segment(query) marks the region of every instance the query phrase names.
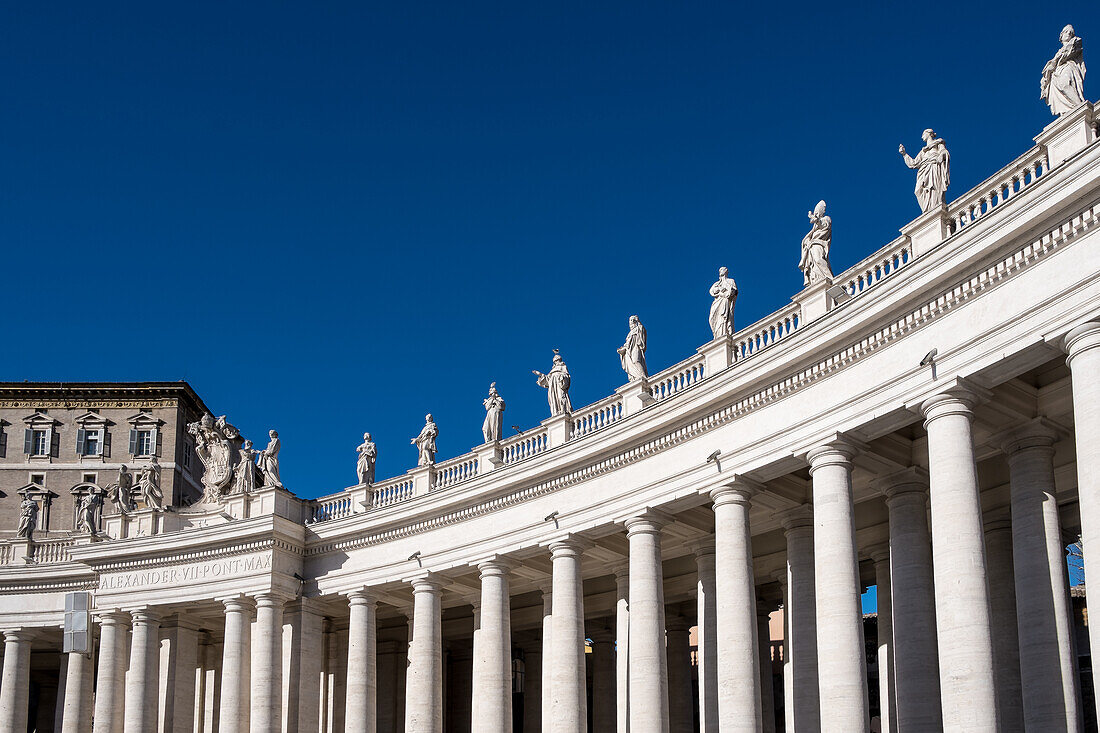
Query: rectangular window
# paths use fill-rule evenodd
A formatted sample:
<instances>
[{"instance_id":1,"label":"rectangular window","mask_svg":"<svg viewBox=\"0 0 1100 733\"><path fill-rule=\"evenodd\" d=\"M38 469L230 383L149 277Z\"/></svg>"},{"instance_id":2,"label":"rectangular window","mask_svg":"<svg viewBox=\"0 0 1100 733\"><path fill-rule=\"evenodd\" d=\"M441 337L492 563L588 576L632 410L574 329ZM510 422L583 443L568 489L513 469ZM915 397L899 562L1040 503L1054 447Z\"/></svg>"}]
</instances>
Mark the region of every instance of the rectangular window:
<instances>
[{"instance_id":1,"label":"rectangular window","mask_svg":"<svg viewBox=\"0 0 1100 733\"><path fill-rule=\"evenodd\" d=\"M135 455L140 456L149 456L153 455L155 448L155 442L154 431L150 430L139 430L137 436L137 450Z\"/></svg>"},{"instance_id":2,"label":"rectangular window","mask_svg":"<svg viewBox=\"0 0 1100 733\"><path fill-rule=\"evenodd\" d=\"M45 474L30 474L30 483L36 484L40 486L44 486L45 482Z\"/></svg>"},{"instance_id":3,"label":"rectangular window","mask_svg":"<svg viewBox=\"0 0 1100 733\"><path fill-rule=\"evenodd\" d=\"M83 483L87 483L94 484L96 483L97 474L93 473L87 473L83 475Z\"/></svg>"},{"instance_id":4,"label":"rectangular window","mask_svg":"<svg viewBox=\"0 0 1100 733\"><path fill-rule=\"evenodd\" d=\"M84 430L84 450L82 455L89 456L99 456L101 453L101 432L98 430Z\"/></svg>"},{"instance_id":5,"label":"rectangular window","mask_svg":"<svg viewBox=\"0 0 1100 733\"><path fill-rule=\"evenodd\" d=\"M47 456L50 452L50 448L49 431L36 429L32 431L32 448L31 455L36 456Z\"/></svg>"}]
</instances>

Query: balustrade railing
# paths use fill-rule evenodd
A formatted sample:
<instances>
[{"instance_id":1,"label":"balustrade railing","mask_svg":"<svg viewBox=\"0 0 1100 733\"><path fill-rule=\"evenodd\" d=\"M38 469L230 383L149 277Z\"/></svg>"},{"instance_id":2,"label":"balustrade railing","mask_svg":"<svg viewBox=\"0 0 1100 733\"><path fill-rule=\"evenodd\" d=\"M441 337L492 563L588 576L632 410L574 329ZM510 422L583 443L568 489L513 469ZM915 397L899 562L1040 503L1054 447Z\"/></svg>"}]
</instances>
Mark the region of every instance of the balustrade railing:
<instances>
[{"instance_id":1,"label":"balustrade railing","mask_svg":"<svg viewBox=\"0 0 1100 733\"><path fill-rule=\"evenodd\" d=\"M10 564L12 557L12 549L11 545L4 543L6 544L0 544L0 566Z\"/></svg>"},{"instance_id":2,"label":"balustrade railing","mask_svg":"<svg viewBox=\"0 0 1100 733\"><path fill-rule=\"evenodd\" d=\"M655 401L662 401L699 382L705 377L704 368L704 360L702 356L695 356L690 359L675 365L649 378L648 385L651 394Z\"/></svg>"},{"instance_id":3,"label":"balustrade railing","mask_svg":"<svg viewBox=\"0 0 1100 733\"><path fill-rule=\"evenodd\" d=\"M61 539L57 540L49 540L37 541L32 544L32 557L35 563L56 563L69 561L68 548L74 544L75 540L71 539Z\"/></svg>"},{"instance_id":4,"label":"balustrade railing","mask_svg":"<svg viewBox=\"0 0 1100 733\"><path fill-rule=\"evenodd\" d=\"M548 449L548 437L546 427L541 427L519 434L501 442L502 462L506 465L520 461L543 452Z\"/></svg>"},{"instance_id":5,"label":"balustrade railing","mask_svg":"<svg viewBox=\"0 0 1100 733\"><path fill-rule=\"evenodd\" d=\"M996 174L982 182L948 206L948 215L955 231L959 231L978 220L1000 205L1006 202L1026 189L1048 172L1048 163L1046 151L1041 147L1035 147L1011 163Z\"/></svg>"},{"instance_id":6,"label":"balustrade railing","mask_svg":"<svg viewBox=\"0 0 1100 733\"><path fill-rule=\"evenodd\" d=\"M851 298L859 295L886 277L912 261L913 251L910 239L904 235L834 278L834 282L840 284Z\"/></svg>"},{"instance_id":7,"label":"balustrade railing","mask_svg":"<svg viewBox=\"0 0 1100 733\"><path fill-rule=\"evenodd\" d=\"M399 477L374 486L371 498L371 508L378 508L401 502L412 497L414 493L414 480L409 477Z\"/></svg>"},{"instance_id":8,"label":"balustrade railing","mask_svg":"<svg viewBox=\"0 0 1100 733\"><path fill-rule=\"evenodd\" d=\"M344 492L339 494L322 497L314 500L312 519L313 523L338 519L354 513L351 494Z\"/></svg>"},{"instance_id":9,"label":"balustrade railing","mask_svg":"<svg viewBox=\"0 0 1100 733\"><path fill-rule=\"evenodd\" d=\"M478 462L477 457L471 454L463 456L437 464L436 469L437 473L432 486L433 490L445 488L474 477L478 474Z\"/></svg>"},{"instance_id":10,"label":"balustrade railing","mask_svg":"<svg viewBox=\"0 0 1100 733\"><path fill-rule=\"evenodd\" d=\"M585 436L614 423L621 419L623 415L623 402L621 396L616 394L608 397L573 414L569 440L574 440Z\"/></svg>"},{"instance_id":11,"label":"balustrade railing","mask_svg":"<svg viewBox=\"0 0 1100 733\"><path fill-rule=\"evenodd\" d=\"M774 343L784 338L799 328L801 324L801 309L798 303L792 303L779 311L764 318L739 332L733 335L735 360L741 360Z\"/></svg>"}]
</instances>

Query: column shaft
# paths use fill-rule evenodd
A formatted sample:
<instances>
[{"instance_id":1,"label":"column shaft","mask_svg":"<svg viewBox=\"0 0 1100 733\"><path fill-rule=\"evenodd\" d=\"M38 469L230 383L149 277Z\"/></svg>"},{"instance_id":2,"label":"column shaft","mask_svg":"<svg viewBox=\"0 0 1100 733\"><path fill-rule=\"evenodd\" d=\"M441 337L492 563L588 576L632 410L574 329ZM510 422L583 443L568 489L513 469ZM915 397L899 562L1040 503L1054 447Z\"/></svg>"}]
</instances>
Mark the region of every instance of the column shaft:
<instances>
[{"instance_id":1,"label":"column shaft","mask_svg":"<svg viewBox=\"0 0 1100 733\"><path fill-rule=\"evenodd\" d=\"M2 679L0 679L0 733L22 733L28 730L31 640L34 633L28 630L11 630L4 632L4 651Z\"/></svg>"},{"instance_id":2,"label":"column shaft","mask_svg":"<svg viewBox=\"0 0 1100 733\"><path fill-rule=\"evenodd\" d=\"M541 729L542 711L543 654L541 641L528 643L524 648L524 663L525 673L523 695L523 733L540 733Z\"/></svg>"},{"instance_id":3,"label":"column shaft","mask_svg":"<svg viewBox=\"0 0 1100 733\"><path fill-rule=\"evenodd\" d=\"M543 662L541 684L540 731L550 731L552 716L553 690L553 678L551 665L553 661L552 633L553 627L552 610L552 587L543 587L542 591L543 609L543 624L542 628L543 644Z\"/></svg>"},{"instance_id":4,"label":"column shaft","mask_svg":"<svg viewBox=\"0 0 1100 733\"><path fill-rule=\"evenodd\" d=\"M757 621L758 625L757 634L759 649L762 733L776 733L774 695L774 684L772 670L771 641L770 634L770 613L762 598L757 597Z\"/></svg>"},{"instance_id":5,"label":"column shaft","mask_svg":"<svg viewBox=\"0 0 1100 733\"><path fill-rule=\"evenodd\" d=\"M616 568L614 575L616 584L616 611L615 622L616 644L616 733L628 733L630 720L629 693L629 563Z\"/></svg>"},{"instance_id":6,"label":"column shaft","mask_svg":"<svg viewBox=\"0 0 1100 733\"><path fill-rule=\"evenodd\" d=\"M660 536L660 522L649 516L641 516L626 521L629 544L630 602L630 684L629 688L630 710L630 729L632 733L668 733L670 724L665 631L663 577Z\"/></svg>"},{"instance_id":7,"label":"column shaft","mask_svg":"<svg viewBox=\"0 0 1100 733\"><path fill-rule=\"evenodd\" d=\"M442 709L441 585L435 575L429 575L412 581L414 598L412 638L410 644L405 700L406 720L405 730L409 733L441 733L443 728Z\"/></svg>"},{"instance_id":8,"label":"column shaft","mask_svg":"<svg viewBox=\"0 0 1100 733\"><path fill-rule=\"evenodd\" d=\"M157 730L159 713L159 619L152 612L143 609L131 612L132 626L129 672L125 692L124 733L153 733Z\"/></svg>"},{"instance_id":9,"label":"column shaft","mask_svg":"<svg viewBox=\"0 0 1100 733\"><path fill-rule=\"evenodd\" d=\"M250 670L251 604L242 597L223 601L225 612L223 654L221 675L222 683L218 721L218 733L243 733L249 730L250 712Z\"/></svg>"},{"instance_id":10,"label":"column shaft","mask_svg":"<svg viewBox=\"0 0 1100 733\"><path fill-rule=\"evenodd\" d=\"M376 600L364 589L347 594L350 607L345 728L350 733L375 733L377 729L377 678L376 655L377 636L376 625Z\"/></svg>"},{"instance_id":11,"label":"column shaft","mask_svg":"<svg viewBox=\"0 0 1100 733\"><path fill-rule=\"evenodd\" d=\"M550 544L553 568L552 612L549 664L551 685L549 726L543 728L551 733L584 733L587 727L587 704L583 593L581 569L581 545L577 540L567 539Z\"/></svg>"},{"instance_id":12,"label":"column shaft","mask_svg":"<svg viewBox=\"0 0 1100 733\"><path fill-rule=\"evenodd\" d=\"M100 628L99 661L95 696L93 733L116 733L122 729L124 722L125 677L127 662L127 634L129 622L129 614L115 612L105 613L98 617Z\"/></svg>"},{"instance_id":13,"label":"column shaft","mask_svg":"<svg viewBox=\"0 0 1100 733\"><path fill-rule=\"evenodd\" d=\"M811 510L806 505L784 519L787 548L787 591L785 651L787 659L785 679L785 726L788 733L820 730L820 700L818 678L817 625L813 520Z\"/></svg>"},{"instance_id":14,"label":"column shaft","mask_svg":"<svg viewBox=\"0 0 1100 733\"><path fill-rule=\"evenodd\" d=\"M666 629L666 648L668 668L669 723L671 733L694 733L694 708L690 638L690 624L680 616L668 622Z\"/></svg>"},{"instance_id":15,"label":"column shaft","mask_svg":"<svg viewBox=\"0 0 1100 733\"><path fill-rule=\"evenodd\" d=\"M994 679L999 720L999 733L1020 733L1025 730L1023 714L1019 642L1015 592L1011 526L1004 511L998 511L985 522L985 549L988 562L989 601L991 612Z\"/></svg>"},{"instance_id":16,"label":"column shaft","mask_svg":"<svg viewBox=\"0 0 1100 733\"><path fill-rule=\"evenodd\" d=\"M879 688L880 726L881 733L898 733L894 665L894 642L890 558L888 550L884 548L872 554L874 563L877 594L877 657Z\"/></svg>"},{"instance_id":17,"label":"column shaft","mask_svg":"<svg viewBox=\"0 0 1100 733\"><path fill-rule=\"evenodd\" d=\"M58 702L63 708L61 733L89 733L92 729L92 721L93 707L92 703L93 681L93 655L72 652L67 655L67 664L63 700Z\"/></svg>"},{"instance_id":18,"label":"column shaft","mask_svg":"<svg viewBox=\"0 0 1100 733\"><path fill-rule=\"evenodd\" d=\"M507 562L493 560L479 564L481 587L481 602L480 633L474 638L473 679L476 716L472 729L481 733L505 733L512 730L511 646L510 595Z\"/></svg>"},{"instance_id":19,"label":"column shaft","mask_svg":"<svg viewBox=\"0 0 1100 733\"><path fill-rule=\"evenodd\" d=\"M616 684L616 651L614 647L614 635L608 628L592 635L592 698L593 702L592 719L592 733L614 733L617 727Z\"/></svg>"},{"instance_id":20,"label":"column shaft","mask_svg":"<svg viewBox=\"0 0 1100 733\"><path fill-rule=\"evenodd\" d=\"M715 543L711 540L702 543L695 548L697 571L697 638L698 658L697 669L699 693L699 711L700 733L719 733L717 657L717 610L715 562Z\"/></svg>"}]
</instances>

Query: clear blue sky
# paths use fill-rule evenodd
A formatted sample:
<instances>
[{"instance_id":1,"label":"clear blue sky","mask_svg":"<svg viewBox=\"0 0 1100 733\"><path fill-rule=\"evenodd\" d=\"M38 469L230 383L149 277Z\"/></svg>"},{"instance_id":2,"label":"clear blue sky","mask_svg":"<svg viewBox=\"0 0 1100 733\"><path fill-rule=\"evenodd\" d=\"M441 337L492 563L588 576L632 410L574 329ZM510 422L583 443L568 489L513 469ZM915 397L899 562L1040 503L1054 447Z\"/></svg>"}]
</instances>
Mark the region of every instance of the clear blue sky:
<instances>
[{"instance_id":1,"label":"clear blue sky","mask_svg":"<svg viewBox=\"0 0 1100 733\"><path fill-rule=\"evenodd\" d=\"M921 129L933 126L952 151L954 197L1026 150L1051 115L1038 97L1039 73L1070 21L1091 49L1100 38L1100 11L1094 3L1017 3L893 8L780 3L219 3L8 3L0 13L4 113L0 117L5 189L0 199L6 295L0 380L188 380L210 405L257 441L273 426L284 437L283 478L304 497L335 491L354 482L355 447L368 429L380 445L379 478L399 474L416 463L410 442L430 410L440 426L441 459L461 454L480 442L481 400L494 379L508 403L504 424L533 427L549 410L529 370L548 370L553 348L560 348L572 371L576 406L602 398L624 381L615 353L635 312L649 329L651 371L680 361L707 339L708 287L723 264L739 281L737 320L743 326L784 305L802 284L797 262L808 209L825 197L834 222L833 266L838 272L891 240L919 211L896 145L919 149Z\"/></svg>"}]
</instances>

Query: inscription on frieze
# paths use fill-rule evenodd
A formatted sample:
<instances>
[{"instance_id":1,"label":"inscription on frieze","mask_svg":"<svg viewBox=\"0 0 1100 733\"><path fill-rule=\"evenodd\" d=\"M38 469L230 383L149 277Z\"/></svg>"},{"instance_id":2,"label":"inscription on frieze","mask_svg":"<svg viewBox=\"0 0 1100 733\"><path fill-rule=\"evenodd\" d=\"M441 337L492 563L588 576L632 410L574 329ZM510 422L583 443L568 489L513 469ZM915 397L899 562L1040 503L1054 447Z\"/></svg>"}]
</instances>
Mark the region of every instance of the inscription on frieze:
<instances>
[{"instance_id":1,"label":"inscription on frieze","mask_svg":"<svg viewBox=\"0 0 1100 733\"><path fill-rule=\"evenodd\" d=\"M108 591L168 586L243 576L257 572L271 570L271 555L254 555L252 556L234 557L169 567L118 573L106 573L100 576L98 591Z\"/></svg>"}]
</instances>

